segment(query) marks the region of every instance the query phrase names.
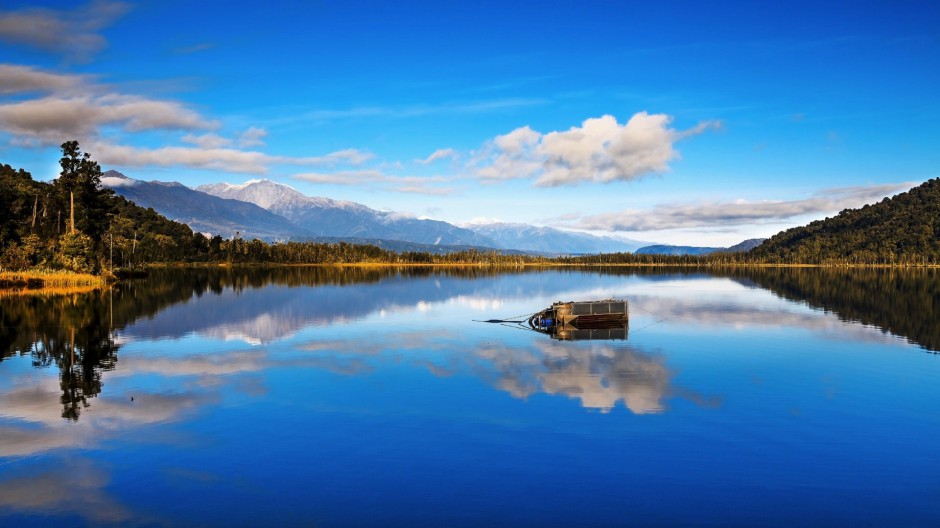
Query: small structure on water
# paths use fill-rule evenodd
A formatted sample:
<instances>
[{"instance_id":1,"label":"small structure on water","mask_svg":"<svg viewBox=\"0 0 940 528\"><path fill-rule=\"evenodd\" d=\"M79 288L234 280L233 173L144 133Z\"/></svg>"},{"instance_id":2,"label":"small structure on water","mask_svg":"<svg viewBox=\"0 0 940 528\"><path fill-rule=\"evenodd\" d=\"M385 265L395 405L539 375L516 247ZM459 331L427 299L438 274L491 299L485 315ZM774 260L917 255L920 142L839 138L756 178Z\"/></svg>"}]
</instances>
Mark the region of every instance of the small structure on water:
<instances>
[{"instance_id":1,"label":"small structure on water","mask_svg":"<svg viewBox=\"0 0 940 528\"><path fill-rule=\"evenodd\" d=\"M532 329L560 340L618 339L623 340L627 339L629 326L627 300L608 299L597 301L565 302L555 302L551 306L529 317L528 324Z\"/></svg>"}]
</instances>

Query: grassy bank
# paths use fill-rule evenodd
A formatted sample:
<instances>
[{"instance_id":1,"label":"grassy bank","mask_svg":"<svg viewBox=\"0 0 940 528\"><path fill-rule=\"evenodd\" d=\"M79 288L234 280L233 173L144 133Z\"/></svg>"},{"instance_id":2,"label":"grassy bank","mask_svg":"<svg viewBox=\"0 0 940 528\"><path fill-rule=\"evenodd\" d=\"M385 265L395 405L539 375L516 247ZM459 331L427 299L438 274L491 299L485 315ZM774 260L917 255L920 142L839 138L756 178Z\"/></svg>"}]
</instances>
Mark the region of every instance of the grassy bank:
<instances>
[{"instance_id":1,"label":"grassy bank","mask_svg":"<svg viewBox=\"0 0 940 528\"><path fill-rule=\"evenodd\" d=\"M104 285L108 280L104 277L91 274L60 271L23 271L19 272L0 272L0 289L47 289L51 288L58 289L93 288Z\"/></svg>"}]
</instances>

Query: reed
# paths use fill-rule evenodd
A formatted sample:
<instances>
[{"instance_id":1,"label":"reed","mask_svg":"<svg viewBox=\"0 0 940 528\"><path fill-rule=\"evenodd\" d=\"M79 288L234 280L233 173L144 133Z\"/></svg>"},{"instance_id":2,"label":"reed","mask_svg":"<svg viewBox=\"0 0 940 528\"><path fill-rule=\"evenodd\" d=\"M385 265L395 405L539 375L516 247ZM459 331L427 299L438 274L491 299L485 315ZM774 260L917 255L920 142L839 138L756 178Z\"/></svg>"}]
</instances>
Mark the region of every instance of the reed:
<instances>
[{"instance_id":1,"label":"reed","mask_svg":"<svg viewBox=\"0 0 940 528\"><path fill-rule=\"evenodd\" d=\"M15 289L26 288L30 289L47 288L60 288L97 287L104 285L108 281L105 277L84 273L78 273L62 271L23 271L21 272L0 272L0 289Z\"/></svg>"}]
</instances>

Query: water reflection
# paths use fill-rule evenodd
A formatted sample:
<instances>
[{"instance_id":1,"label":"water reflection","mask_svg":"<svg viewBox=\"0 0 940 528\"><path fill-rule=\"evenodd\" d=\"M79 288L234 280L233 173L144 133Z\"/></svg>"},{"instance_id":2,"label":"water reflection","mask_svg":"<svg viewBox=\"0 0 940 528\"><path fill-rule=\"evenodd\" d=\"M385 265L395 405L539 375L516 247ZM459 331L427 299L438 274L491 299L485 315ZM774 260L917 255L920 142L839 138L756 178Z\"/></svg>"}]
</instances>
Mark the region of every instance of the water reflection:
<instances>
[{"instance_id":1,"label":"water reflection","mask_svg":"<svg viewBox=\"0 0 940 528\"><path fill-rule=\"evenodd\" d=\"M551 271L559 279L546 282L540 273L469 268L283 268L156 270L148 281L119 284L111 289L61 296L0 297L0 359L28 355L36 368L57 368L59 416L75 422L103 390L103 373L116 369L120 344L139 339L178 339L190 334L262 345L286 338L309 326L347 323L378 313L427 310L432 306L454 302L496 311L505 300L547 294L547 284L563 285L570 271ZM664 281L714 280L716 274L749 288L765 288L785 299L804 302L837 315L840 321L817 313L795 310L790 306L756 306L740 300L689 299L682 296L636 294L630 297L642 309L682 324L796 327L832 335L836 340L885 341L884 331L899 335L933 352L940 350L940 271L928 270L735 269L706 274L684 270L668 272L614 268L579 275L578 285L589 297L605 293L585 287L585 278L638 277L650 285ZM125 358L131 371L158 373L201 372L206 384L211 375L264 370L264 359L259 353L242 351L224 358ZM621 375L612 362L613 384L601 385L604 390L581 387L586 405L607 410ZM599 368L605 354L562 361L570 378L578 368ZM544 375L536 382L543 392L564 393L566 385ZM513 394L523 394L533 386L507 378L502 382ZM360 372L368 368L364 363L350 364L329 360L337 371ZM658 407L652 403L626 406L643 413ZM845 325L841 321L859 322L863 325ZM617 365L630 363L622 358Z\"/></svg>"},{"instance_id":2,"label":"water reflection","mask_svg":"<svg viewBox=\"0 0 940 528\"><path fill-rule=\"evenodd\" d=\"M826 268L803 270L780 268L765 268L752 270L735 270L724 274L746 284L770 290L780 297L797 302L805 302L814 307L835 313L843 320L877 327L884 331L900 336L930 352L940 353L940 288L940 269L915 270L893 269L862 269Z\"/></svg>"},{"instance_id":3,"label":"water reflection","mask_svg":"<svg viewBox=\"0 0 940 528\"><path fill-rule=\"evenodd\" d=\"M637 347L622 344L557 342L540 338L539 334L519 345L489 342L458 345L447 341L447 335L395 334L382 336L382 341L332 342L310 342L298 344L295 349L307 352L311 355L301 363L305 366L325 369L338 374L354 376L368 374L381 368L404 362L427 370L437 377L472 376L517 398L526 399L538 394L567 396L578 401L582 407L607 413L621 403L634 414L662 413L667 409L665 400L676 397L691 401L700 406L713 407L720 405L720 398L701 395L691 390L674 386L672 379L675 373L669 369L663 354L646 352ZM402 356L403 350L417 350L425 353Z\"/></svg>"},{"instance_id":4,"label":"water reflection","mask_svg":"<svg viewBox=\"0 0 940 528\"><path fill-rule=\"evenodd\" d=\"M118 347L107 323L107 303L104 291L95 291L85 294L56 297L34 296L2 299L0 313L0 346L4 347L0 360L15 355L27 355L31 357L33 366L38 368L57 367L59 374L61 417L76 421L81 413L102 390L102 372L115 369Z\"/></svg>"},{"instance_id":5,"label":"water reflection","mask_svg":"<svg viewBox=\"0 0 940 528\"><path fill-rule=\"evenodd\" d=\"M713 274L636 270L511 272L450 269L242 269L157 270L150 279L95 292L55 297L0 297L0 516L57 515L94 524L159 523L142 517L137 508L179 512L164 524L180 524L187 509L211 513L220 525L233 519L228 504L270 504L272 509L306 508L315 496L325 505L344 500L383 507L439 489L442 497L463 496L483 483L496 488L483 520L496 519L514 489L533 497L559 492L559 488L528 489L553 480L539 473L550 459L570 475L584 475L569 513L599 497L640 495L651 481L663 512L677 483L687 498L700 496L699 481L717 475L718 489L746 492L772 482L772 492L788 497L818 484L818 466L833 465L830 445L856 451L826 474L857 481L851 470L881 457L877 447L935 433L919 403L932 397L931 371L918 377L916 368L936 361L922 353L892 373L894 358L858 344L908 346L884 333L889 330L936 351L937 274L790 270L738 270ZM630 341L558 341L537 333L471 322L537 309L558 298L589 299L625 295L631 307ZM810 354L756 354L764 330L777 337L807 332L798 345ZM921 452L914 441L898 444L889 462L918 477ZM825 354L830 340L868 351L856 362ZM197 487L215 502L187 506L185 495ZM837 378L846 395L822 394L823 380ZM145 480L155 496L127 491L127 484ZM347 515L335 524L368 524L376 518ZM238 479L266 485L246 491L227 485ZM479 473L482 466L497 468L500 480ZM440 497L437 512L460 508ZM791 403L805 413L798 417L784 411ZM773 352L785 352L788 343L773 342ZM876 438L878 442L852 443L852 437ZM413 487L401 492L403 473ZM792 459L778 463L780 453L792 453ZM313 515L292 524L314 524ZM908 428L887 441L897 426Z\"/></svg>"},{"instance_id":6,"label":"water reflection","mask_svg":"<svg viewBox=\"0 0 940 528\"><path fill-rule=\"evenodd\" d=\"M110 524L125 523L136 518L136 524L143 524L141 519L133 515L131 511L106 490L111 478L110 474L93 461L79 458L62 460L36 471L34 467L29 473L8 475L0 482L0 511L5 510L22 513L43 512L47 515L76 515L94 524Z\"/></svg>"},{"instance_id":7,"label":"water reflection","mask_svg":"<svg viewBox=\"0 0 940 528\"><path fill-rule=\"evenodd\" d=\"M562 395L579 400L583 407L608 412L622 401L625 407L636 414L659 413L665 411L664 399L670 396L691 396L694 401L717 405L720 399L701 397L688 390L679 390L670 386L674 373L669 370L662 355L647 353L630 346L597 345L589 347L575 347L562 343L536 341L531 347L509 348L502 346L484 347L477 350L476 355L492 366L492 371L482 373L497 387L519 398L525 398L540 392L552 395Z\"/></svg>"},{"instance_id":8,"label":"water reflection","mask_svg":"<svg viewBox=\"0 0 940 528\"><path fill-rule=\"evenodd\" d=\"M205 391L159 392L137 390L132 401L129 397L111 397L98 400L84 415L80 424L68 424L57 410L60 395L48 382L48 378L38 377L30 380L23 380L16 386L0 393L0 417L4 418L4 423L0 425L0 435L4 440L0 445L0 457L23 456L66 448L91 447L120 433L144 426L178 420L187 413L207 404L218 401L218 395Z\"/></svg>"}]
</instances>

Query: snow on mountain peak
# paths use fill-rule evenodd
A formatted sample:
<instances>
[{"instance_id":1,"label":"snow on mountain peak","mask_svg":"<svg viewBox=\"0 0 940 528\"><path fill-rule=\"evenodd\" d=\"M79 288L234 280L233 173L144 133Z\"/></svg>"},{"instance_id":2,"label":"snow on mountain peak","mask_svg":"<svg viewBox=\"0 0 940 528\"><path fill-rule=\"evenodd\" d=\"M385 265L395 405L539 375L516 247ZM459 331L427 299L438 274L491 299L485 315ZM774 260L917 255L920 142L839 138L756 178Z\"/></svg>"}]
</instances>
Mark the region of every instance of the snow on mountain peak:
<instances>
[{"instance_id":1,"label":"snow on mountain peak","mask_svg":"<svg viewBox=\"0 0 940 528\"><path fill-rule=\"evenodd\" d=\"M253 179L240 184L233 184L225 183L201 185L195 189L221 198L234 199L253 203L263 208L279 214L295 209L311 206L329 208L339 208L355 210L370 210L365 206L352 202L332 200L328 198L307 196L289 185L266 179Z\"/></svg>"}]
</instances>

